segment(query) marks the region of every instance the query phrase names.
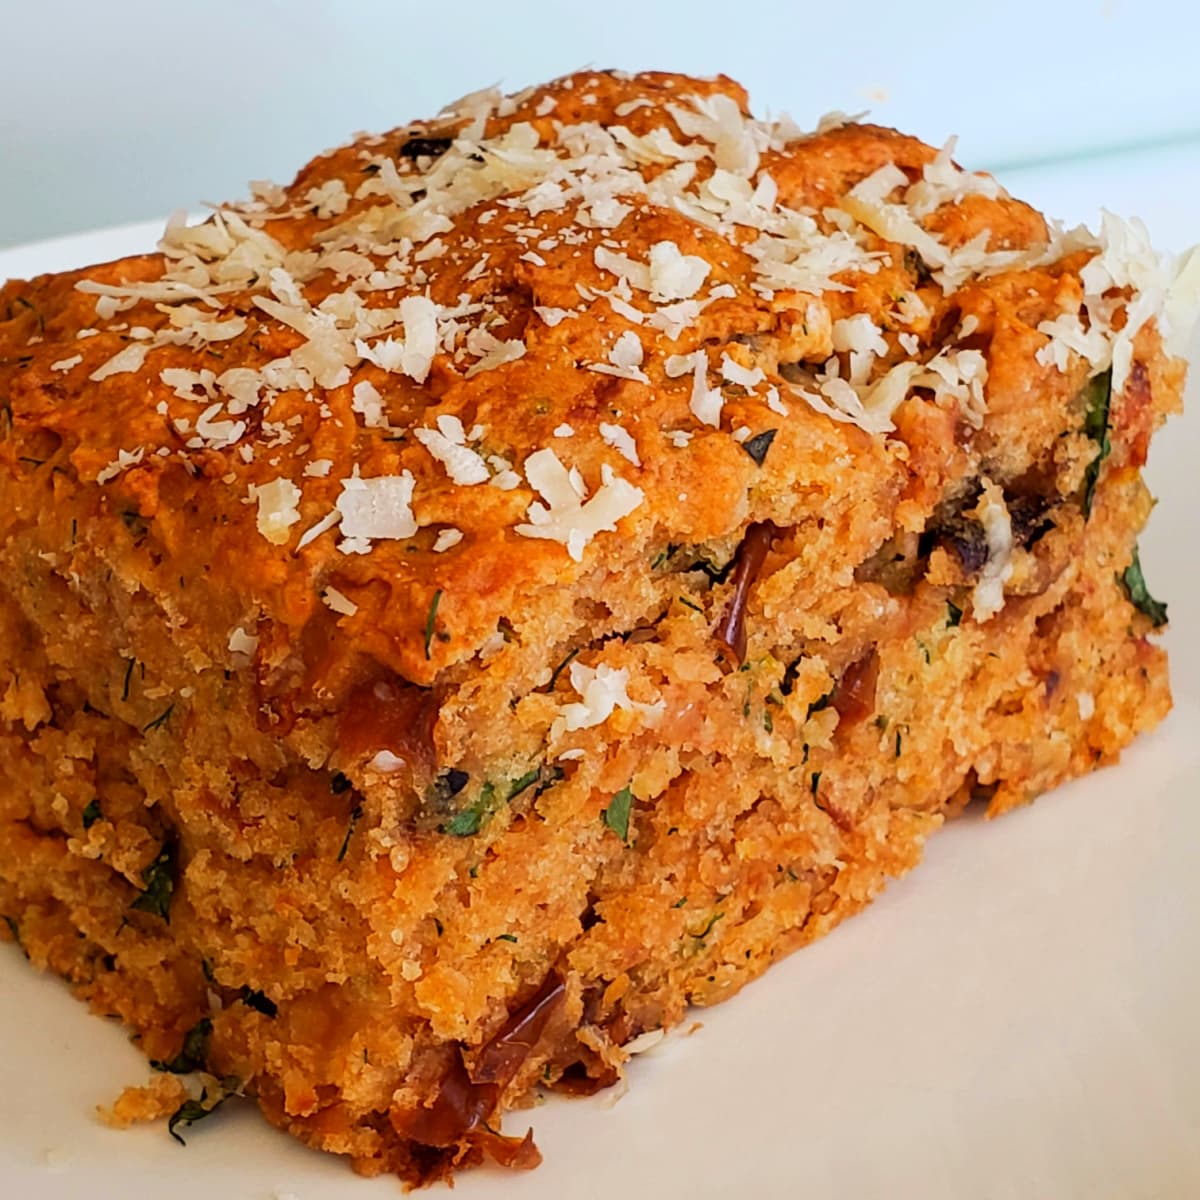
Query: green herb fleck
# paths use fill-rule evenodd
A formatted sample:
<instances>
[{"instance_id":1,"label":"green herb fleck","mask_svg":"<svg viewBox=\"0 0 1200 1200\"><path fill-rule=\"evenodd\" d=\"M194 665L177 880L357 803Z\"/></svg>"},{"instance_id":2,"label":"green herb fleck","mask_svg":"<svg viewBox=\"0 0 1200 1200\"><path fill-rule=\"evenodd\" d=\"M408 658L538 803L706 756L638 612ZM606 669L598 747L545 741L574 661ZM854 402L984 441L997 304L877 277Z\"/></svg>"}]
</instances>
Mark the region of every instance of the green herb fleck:
<instances>
[{"instance_id":1,"label":"green herb fleck","mask_svg":"<svg viewBox=\"0 0 1200 1200\"><path fill-rule=\"evenodd\" d=\"M686 905L687 901L687 897L685 896L679 899L671 908L677 909L681 908Z\"/></svg>"},{"instance_id":2,"label":"green herb fleck","mask_svg":"<svg viewBox=\"0 0 1200 1200\"><path fill-rule=\"evenodd\" d=\"M220 1081L220 1094L210 1100L207 1088L203 1091L199 1100L187 1100L170 1117L168 1123L168 1132L180 1145L187 1145L184 1139L177 1131L177 1127L182 1124L188 1127L212 1115L229 1097L237 1092L241 1085L241 1080L229 1075Z\"/></svg>"},{"instance_id":3,"label":"green herb fleck","mask_svg":"<svg viewBox=\"0 0 1200 1200\"><path fill-rule=\"evenodd\" d=\"M174 703L172 703L158 716L152 720L143 727L143 733L148 732L162 728L172 715L174 707Z\"/></svg>"},{"instance_id":4,"label":"green herb fleck","mask_svg":"<svg viewBox=\"0 0 1200 1200\"><path fill-rule=\"evenodd\" d=\"M680 596L678 598L681 604L695 612L703 614L703 609L698 605L686 597Z\"/></svg>"},{"instance_id":5,"label":"green herb fleck","mask_svg":"<svg viewBox=\"0 0 1200 1200\"><path fill-rule=\"evenodd\" d=\"M351 812L345 836L337 857L339 863L343 862L347 854L351 839L357 824L363 813L362 804L356 804Z\"/></svg>"},{"instance_id":6,"label":"green herb fleck","mask_svg":"<svg viewBox=\"0 0 1200 1200\"><path fill-rule=\"evenodd\" d=\"M679 548L678 544L668 543L665 549L658 554L651 564L651 569L655 570L665 565L670 558L676 553Z\"/></svg>"},{"instance_id":7,"label":"green herb fleck","mask_svg":"<svg viewBox=\"0 0 1200 1200\"><path fill-rule=\"evenodd\" d=\"M187 1074L206 1069L208 1045L213 1026L210 1018L204 1017L185 1034L181 1050L172 1060L166 1061L151 1060L151 1066L154 1070L175 1074Z\"/></svg>"},{"instance_id":8,"label":"green herb fleck","mask_svg":"<svg viewBox=\"0 0 1200 1200\"><path fill-rule=\"evenodd\" d=\"M608 806L603 811L602 816L605 825L620 837L622 841L627 842L628 838L630 819L633 797L631 788L627 786L616 793Z\"/></svg>"},{"instance_id":9,"label":"green herb fleck","mask_svg":"<svg viewBox=\"0 0 1200 1200\"><path fill-rule=\"evenodd\" d=\"M482 813L478 807L473 806L459 812L442 825L442 832L457 837L463 837L472 836L478 832L482 821Z\"/></svg>"},{"instance_id":10,"label":"green herb fleck","mask_svg":"<svg viewBox=\"0 0 1200 1200\"><path fill-rule=\"evenodd\" d=\"M535 768L516 779L510 786L506 800L510 801L514 799L540 779L540 768Z\"/></svg>"},{"instance_id":11,"label":"green herb fleck","mask_svg":"<svg viewBox=\"0 0 1200 1200\"><path fill-rule=\"evenodd\" d=\"M122 702L127 702L129 698L131 680L136 660L131 657L127 662L124 678L121 698Z\"/></svg>"},{"instance_id":12,"label":"green herb fleck","mask_svg":"<svg viewBox=\"0 0 1200 1200\"><path fill-rule=\"evenodd\" d=\"M426 620L424 634L424 654L427 661L431 659L431 646L434 635L436 614L443 594L442 589L437 589L432 598Z\"/></svg>"},{"instance_id":13,"label":"green herb fleck","mask_svg":"<svg viewBox=\"0 0 1200 1200\"><path fill-rule=\"evenodd\" d=\"M272 1019L276 1017L278 1010L277 1005L262 992L254 989L244 984L239 993L239 998L244 1004L267 1017Z\"/></svg>"},{"instance_id":14,"label":"green herb fleck","mask_svg":"<svg viewBox=\"0 0 1200 1200\"><path fill-rule=\"evenodd\" d=\"M169 913L176 880L176 855L174 843L169 840L163 843L157 856L141 874L146 887L132 902L133 909L157 916L169 923Z\"/></svg>"},{"instance_id":15,"label":"green herb fleck","mask_svg":"<svg viewBox=\"0 0 1200 1200\"><path fill-rule=\"evenodd\" d=\"M725 915L721 912L715 912L709 919L703 927L697 932L693 932L689 931L689 936L698 940L703 940L710 933L717 923Z\"/></svg>"},{"instance_id":16,"label":"green herb fleck","mask_svg":"<svg viewBox=\"0 0 1200 1200\"><path fill-rule=\"evenodd\" d=\"M497 936L497 940L501 940L516 944L518 940L517 936L509 933L505 933Z\"/></svg>"},{"instance_id":17,"label":"green herb fleck","mask_svg":"<svg viewBox=\"0 0 1200 1200\"><path fill-rule=\"evenodd\" d=\"M441 826L441 831L451 836L462 837L474 836L482 826L485 817L489 816L496 807L496 793L494 785L489 781L484 784L477 799L470 805L457 812Z\"/></svg>"},{"instance_id":18,"label":"green herb fleck","mask_svg":"<svg viewBox=\"0 0 1200 1200\"><path fill-rule=\"evenodd\" d=\"M1149 618L1155 628L1165 625L1168 619L1166 604L1153 598L1148 590L1141 567L1138 548L1135 543L1130 564L1119 578L1130 601L1137 609Z\"/></svg>"},{"instance_id":19,"label":"green herb fleck","mask_svg":"<svg viewBox=\"0 0 1200 1200\"><path fill-rule=\"evenodd\" d=\"M1083 392L1085 404L1084 433L1098 445L1098 452L1086 469L1083 504L1085 518L1090 515L1101 466L1112 450L1109 435L1109 423L1112 391L1112 372L1110 368L1088 381Z\"/></svg>"},{"instance_id":20,"label":"green herb fleck","mask_svg":"<svg viewBox=\"0 0 1200 1200\"><path fill-rule=\"evenodd\" d=\"M770 429L754 436L741 443L743 449L756 464L761 467L776 435L778 429Z\"/></svg>"},{"instance_id":21,"label":"green herb fleck","mask_svg":"<svg viewBox=\"0 0 1200 1200\"><path fill-rule=\"evenodd\" d=\"M102 812L98 800L92 799L84 809L82 813L82 823L85 830L89 829L95 822L102 818Z\"/></svg>"},{"instance_id":22,"label":"green herb fleck","mask_svg":"<svg viewBox=\"0 0 1200 1200\"><path fill-rule=\"evenodd\" d=\"M894 741L895 749L894 753L896 758L901 757L902 747L902 735L901 730L897 728Z\"/></svg>"},{"instance_id":23,"label":"green herb fleck","mask_svg":"<svg viewBox=\"0 0 1200 1200\"><path fill-rule=\"evenodd\" d=\"M581 648L576 648L571 650L561 662L556 666L546 687L546 692L550 693L554 691L558 679L563 670L569 665L580 652Z\"/></svg>"},{"instance_id":24,"label":"green herb fleck","mask_svg":"<svg viewBox=\"0 0 1200 1200\"><path fill-rule=\"evenodd\" d=\"M804 720L806 721L814 714L827 708L832 701L833 693L833 688L829 691L810 704L807 709Z\"/></svg>"},{"instance_id":25,"label":"green herb fleck","mask_svg":"<svg viewBox=\"0 0 1200 1200\"><path fill-rule=\"evenodd\" d=\"M931 657L929 648L919 637L915 637L914 639L922 654L925 662L927 665L931 663Z\"/></svg>"},{"instance_id":26,"label":"green herb fleck","mask_svg":"<svg viewBox=\"0 0 1200 1200\"><path fill-rule=\"evenodd\" d=\"M956 605L953 601L947 601L947 623L948 627L956 627L960 625L964 611Z\"/></svg>"},{"instance_id":27,"label":"green herb fleck","mask_svg":"<svg viewBox=\"0 0 1200 1200\"><path fill-rule=\"evenodd\" d=\"M764 708L763 717L763 721L764 729L769 733L773 733L773 716L769 709Z\"/></svg>"},{"instance_id":28,"label":"green herb fleck","mask_svg":"<svg viewBox=\"0 0 1200 1200\"><path fill-rule=\"evenodd\" d=\"M814 798L816 798L822 773L823 772L817 771L812 773L811 778L811 793Z\"/></svg>"}]
</instances>

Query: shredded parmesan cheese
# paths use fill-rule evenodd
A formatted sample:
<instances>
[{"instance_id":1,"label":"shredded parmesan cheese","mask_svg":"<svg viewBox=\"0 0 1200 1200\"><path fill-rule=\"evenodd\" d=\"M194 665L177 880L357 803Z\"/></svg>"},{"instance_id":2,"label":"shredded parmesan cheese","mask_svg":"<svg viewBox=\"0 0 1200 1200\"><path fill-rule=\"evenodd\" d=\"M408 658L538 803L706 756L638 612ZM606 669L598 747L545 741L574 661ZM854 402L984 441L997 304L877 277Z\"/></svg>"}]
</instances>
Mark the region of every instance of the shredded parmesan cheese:
<instances>
[{"instance_id":1,"label":"shredded parmesan cheese","mask_svg":"<svg viewBox=\"0 0 1200 1200\"><path fill-rule=\"evenodd\" d=\"M288 479L280 477L262 485L250 485L250 497L257 502L257 527L260 534L271 543L281 545L289 541L289 528L300 520L299 503L301 496L300 489Z\"/></svg>"},{"instance_id":2,"label":"shredded parmesan cheese","mask_svg":"<svg viewBox=\"0 0 1200 1200\"><path fill-rule=\"evenodd\" d=\"M525 537L555 540L567 547L569 555L576 561L582 561L584 549L598 533L616 531L617 522L634 511L642 502L643 492L604 467L600 487L589 500L580 481L574 480L552 449L542 449L530 455L523 464L526 478L541 497L541 501L533 501L528 508L528 523L517 525L516 532Z\"/></svg>"},{"instance_id":3,"label":"shredded parmesan cheese","mask_svg":"<svg viewBox=\"0 0 1200 1200\"><path fill-rule=\"evenodd\" d=\"M352 616L358 612L358 606L340 591L331 585L326 585L321 594L323 602L333 611L341 615Z\"/></svg>"},{"instance_id":4,"label":"shredded parmesan cheese","mask_svg":"<svg viewBox=\"0 0 1200 1200\"><path fill-rule=\"evenodd\" d=\"M399 475L368 478L353 477L342 480L342 491L337 502L343 541L338 547L345 553L362 553L368 551L370 539L405 539L416 534L417 524L410 506L416 481L407 469Z\"/></svg>"}]
</instances>

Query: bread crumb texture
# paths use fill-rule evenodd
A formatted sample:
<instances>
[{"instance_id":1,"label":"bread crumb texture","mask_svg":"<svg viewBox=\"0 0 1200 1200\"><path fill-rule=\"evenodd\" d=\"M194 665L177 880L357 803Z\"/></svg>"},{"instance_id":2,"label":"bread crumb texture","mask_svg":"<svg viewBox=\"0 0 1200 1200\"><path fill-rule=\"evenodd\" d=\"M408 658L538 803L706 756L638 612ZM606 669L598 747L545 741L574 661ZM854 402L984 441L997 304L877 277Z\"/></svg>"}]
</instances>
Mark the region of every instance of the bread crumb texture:
<instances>
[{"instance_id":1,"label":"bread crumb texture","mask_svg":"<svg viewBox=\"0 0 1200 1200\"><path fill-rule=\"evenodd\" d=\"M172 219L156 253L4 286L0 308L0 933L131 1029L162 1074L108 1111L115 1124L169 1115L176 1133L240 1095L305 1143L419 1184L484 1159L534 1166L534 1142L501 1134L502 1114L550 1089L585 1093L617 1082L627 1058L853 913L918 860L926 837L972 800L996 814L1108 761L1170 707L1165 657L1150 635L1167 617L1143 578L1135 543L1152 503L1140 475L1152 432L1180 403L1197 262L1160 259L1140 225L1105 215L1099 234L1059 228L942 148L832 115L813 132L749 117L744 91L729 79L587 71L513 96L477 92L425 121L318 155L287 188L264 183L194 226Z\"/></svg>"}]
</instances>

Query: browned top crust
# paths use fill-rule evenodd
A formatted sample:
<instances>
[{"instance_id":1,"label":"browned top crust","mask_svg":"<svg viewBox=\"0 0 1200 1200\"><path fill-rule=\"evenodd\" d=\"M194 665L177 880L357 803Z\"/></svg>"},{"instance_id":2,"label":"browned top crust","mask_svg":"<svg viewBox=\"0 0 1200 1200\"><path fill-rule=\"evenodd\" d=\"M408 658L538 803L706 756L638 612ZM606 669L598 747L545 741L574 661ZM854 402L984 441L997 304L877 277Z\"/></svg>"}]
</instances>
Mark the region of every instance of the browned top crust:
<instances>
[{"instance_id":1,"label":"browned top crust","mask_svg":"<svg viewBox=\"0 0 1200 1200\"><path fill-rule=\"evenodd\" d=\"M425 686L449 668L467 670L514 629L537 630L572 604L603 602L675 544L732 547L753 521L794 527L800 514L880 503L900 528L919 529L951 480L971 469L1003 482L1030 470L1086 378L1113 366L1116 394L1129 374L1135 336L1150 337L1165 279L1139 228L1112 221L1100 239L1050 228L1035 211L916 140L875 126L830 122L814 133L748 118L744 91L729 79L586 72L507 98L491 91L465 98L433 120L360 140L312 160L288 189L256 184L254 201L222 208L198 227L171 222L158 253L6 287L0 295L1 535L35 524L68 555L121 560L178 626L188 625L212 661L256 669L268 693L302 689L332 708L378 668ZM1145 454L1136 412L1113 434L1116 457Z\"/></svg>"}]
</instances>

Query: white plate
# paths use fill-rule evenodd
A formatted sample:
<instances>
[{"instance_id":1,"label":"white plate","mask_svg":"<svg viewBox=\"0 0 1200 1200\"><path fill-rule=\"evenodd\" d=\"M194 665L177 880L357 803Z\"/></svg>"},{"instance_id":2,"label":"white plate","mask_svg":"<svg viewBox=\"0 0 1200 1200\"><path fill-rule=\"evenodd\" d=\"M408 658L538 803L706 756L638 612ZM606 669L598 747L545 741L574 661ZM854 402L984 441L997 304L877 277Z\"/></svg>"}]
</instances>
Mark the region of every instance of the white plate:
<instances>
[{"instance_id":1,"label":"white plate","mask_svg":"<svg viewBox=\"0 0 1200 1200\"><path fill-rule=\"evenodd\" d=\"M922 1200L1169 1200L1200 1195L1200 795L1200 576L1195 522L1200 426L1194 386L1192 409L1155 443L1150 476L1162 501L1143 540L1143 559L1153 591L1169 600L1176 711L1114 767L995 822L961 821L932 839L924 865L830 937L782 963L728 1004L696 1015L704 1027L634 1062L625 1098L551 1102L531 1115L546 1164L527 1177L486 1169L462 1176L456 1194L467 1199L519 1195L525 1200L621 1196L911 1198ZM210 1200L211 1196L367 1200L398 1195L394 1180L360 1181L341 1161L306 1150L268 1127L248 1105L196 1129L183 1150L159 1126L120 1133L99 1126L91 1112L126 1084L146 1078L146 1065L116 1025L90 1017L56 980L35 975L12 947L0 952L0 1197L48 1200ZM1200 239L1193 203L1197 163L1153 155L1022 177L1020 191L1072 220L1089 216L1090 197L1134 195L1167 246ZM151 246L155 228L138 225L0 253L0 276L69 267Z\"/></svg>"}]
</instances>

